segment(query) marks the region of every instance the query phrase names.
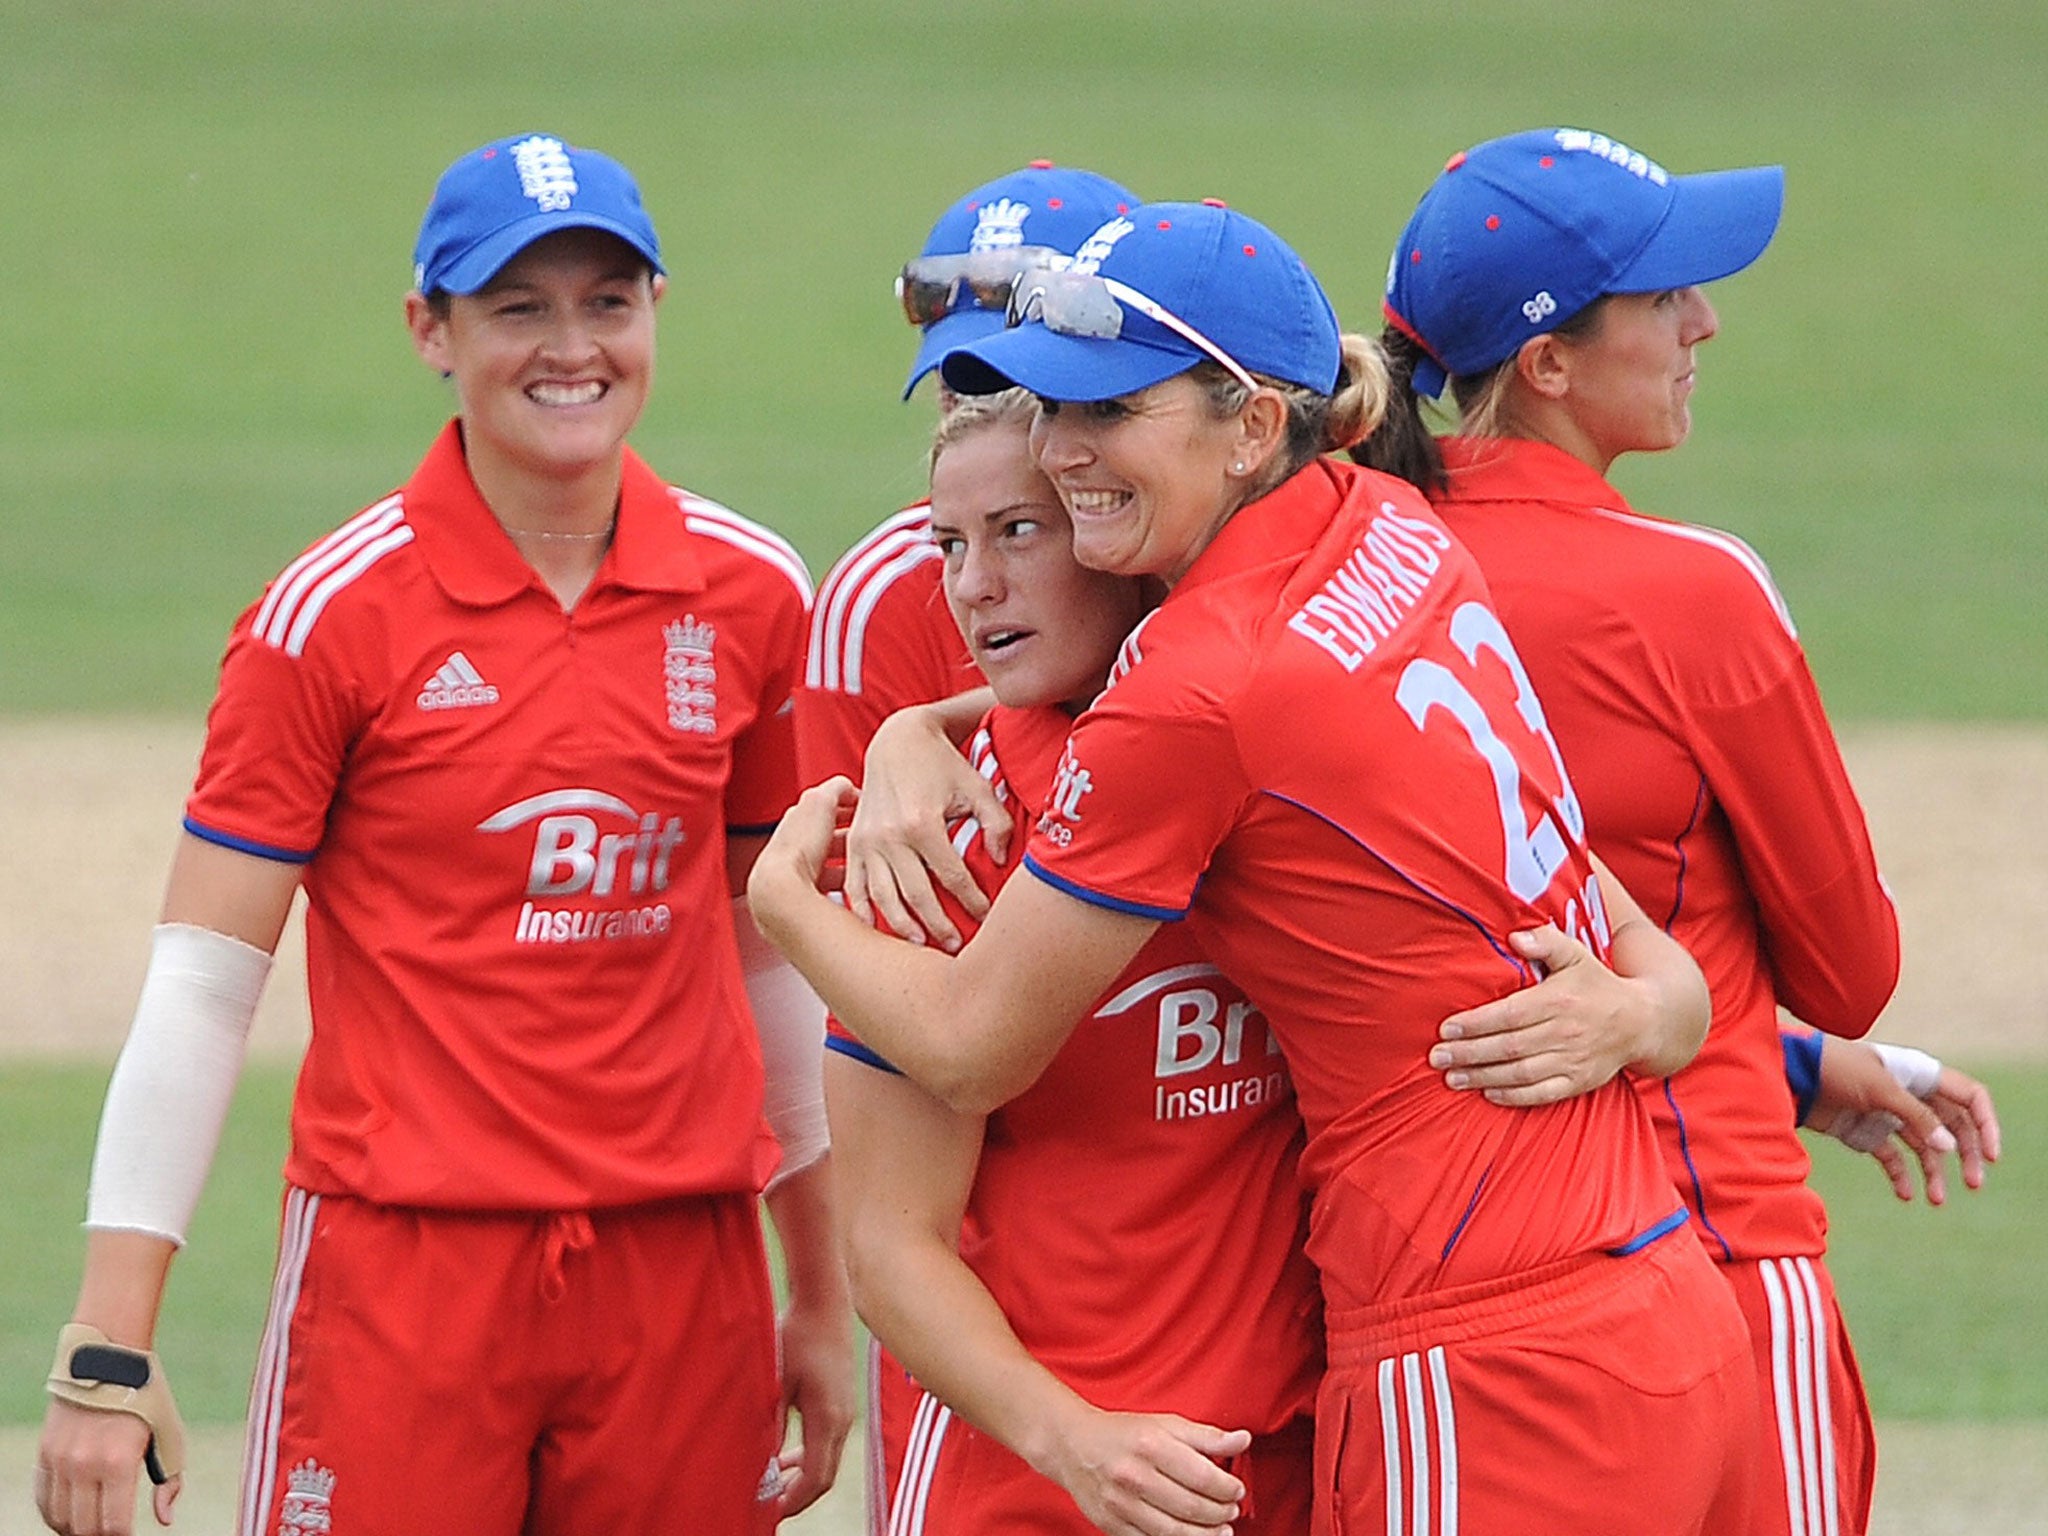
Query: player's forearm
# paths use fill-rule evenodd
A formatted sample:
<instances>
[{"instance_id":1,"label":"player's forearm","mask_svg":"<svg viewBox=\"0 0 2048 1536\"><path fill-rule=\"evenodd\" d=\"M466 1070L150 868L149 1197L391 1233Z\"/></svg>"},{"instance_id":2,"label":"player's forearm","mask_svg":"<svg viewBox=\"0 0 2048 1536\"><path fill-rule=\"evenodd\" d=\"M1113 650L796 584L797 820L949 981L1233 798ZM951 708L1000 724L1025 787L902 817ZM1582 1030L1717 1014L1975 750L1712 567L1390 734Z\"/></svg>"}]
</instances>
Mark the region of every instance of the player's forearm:
<instances>
[{"instance_id":1,"label":"player's forearm","mask_svg":"<svg viewBox=\"0 0 2048 1536\"><path fill-rule=\"evenodd\" d=\"M1636 1050L1626 1065L1639 1075L1662 1077L1678 1072L1695 1058L1705 1039L1711 1018L1711 999L1701 971L1685 949L1647 919L1624 920L1614 933L1609 953L1616 973L1635 984L1644 999Z\"/></svg>"},{"instance_id":2,"label":"player's forearm","mask_svg":"<svg viewBox=\"0 0 2048 1536\"><path fill-rule=\"evenodd\" d=\"M142 1350L152 1349L162 1296L176 1246L168 1240L145 1232L89 1231L84 1273L72 1320L91 1324L116 1343Z\"/></svg>"},{"instance_id":3,"label":"player's forearm","mask_svg":"<svg viewBox=\"0 0 2048 1536\"><path fill-rule=\"evenodd\" d=\"M782 1252L785 1280L791 1307L845 1315L852 1309L838 1238L832 1188L831 1154L779 1180L764 1197Z\"/></svg>"},{"instance_id":4,"label":"player's forearm","mask_svg":"<svg viewBox=\"0 0 2048 1536\"><path fill-rule=\"evenodd\" d=\"M983 686L944 699L908 707L891 715L892 720L900 717L897 730L909 725L939 730L956 748L970 737L983 717L996 702L993 689ZM890 729L887 721L875 731L877 736Z\"/></svg>"},{"instance_id":5,"label":"player's forearm","mask_svg":"<svg viewBox=\"0 0 2048 1536\"><path fill-rule=\"evenodd\" d=\"M979 1278L936 1234L880 1236L871 1233L865 1242L857 1236L848 1253L857 1308L874 1333L918 1382L970 1423L1004 1444L1037 1470L1052 1476L1071 1422L1096 1410L1030 1355Z\"/></svg>"},{"instance_id":6,"label":"player's forearm","mask_svg":"<svg viewBox=\"0 0 2048 1536\"><path fill-rule=\"evenodd\" d=\"M962 1113L986 1113L1029 1085L1045 1065L1045 1053L1024 1050L1025 1031L1009 1029L999 992L962 985L958 958L882 935L797 878L763 865L750 887L755 919L851 1032L933 1096Z\"/></svg>"}]
</instances>

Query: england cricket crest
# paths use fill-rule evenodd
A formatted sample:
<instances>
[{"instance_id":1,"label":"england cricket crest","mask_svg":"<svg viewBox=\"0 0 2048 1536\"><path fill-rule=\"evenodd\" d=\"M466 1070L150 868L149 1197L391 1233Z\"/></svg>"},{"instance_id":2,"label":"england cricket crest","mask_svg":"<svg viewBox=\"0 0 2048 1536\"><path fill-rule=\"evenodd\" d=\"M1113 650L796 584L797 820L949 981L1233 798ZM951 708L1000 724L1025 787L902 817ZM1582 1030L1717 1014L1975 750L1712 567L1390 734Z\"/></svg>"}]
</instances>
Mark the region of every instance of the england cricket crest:
<instances>
[{"instance_id":1,"label":"england cricket crest","mask_svg":"<svg viewBox=\"0 0 2048 1536\"><path fill-rule=\"evenodd\" d=\"M280 1509L277 1536L326 1536L332 1529L330 1502L336 1481L335 1473L309 1458L288 1470L286 1493Z\"/></svg>"},{"instance_id":2,"label":"england cricket crest","mask_svg":"<svg viewBox=\"0 0 2048 1536\"><path fill-rule=\"evenodd\" d=\"M665 650L663 672L668 724L678 731L707 735L716 733L716 708L715 626L697 620L693 613L664 627Z\"/></svg>"},{"instance_id":3,"label":"england cricket crest","mask_svg":"<svg viewBox=\"0 0 2048 1536\"><path fill-rule=\"evenodd\" d=\"M1000 198L983 205L977 210L975 230L970 241L969 252L974 253L1018 248L1024 243L1023 226L1032 210L1029 204L1006 198Z\"/></svg>"},{"instance_id":4,"label":"england cricket crest","mask_svg":"<svg viewBox=\"0 0 2048 1536\"><path fill-rule=\"evenodd\" d=\"M1084 274L1094 274L1119 241L1134 231L1135 226L1129 219L1119 216L1110 220L1093 233L1076 251L1071 270Z\"/></svg>"}]
</instances>

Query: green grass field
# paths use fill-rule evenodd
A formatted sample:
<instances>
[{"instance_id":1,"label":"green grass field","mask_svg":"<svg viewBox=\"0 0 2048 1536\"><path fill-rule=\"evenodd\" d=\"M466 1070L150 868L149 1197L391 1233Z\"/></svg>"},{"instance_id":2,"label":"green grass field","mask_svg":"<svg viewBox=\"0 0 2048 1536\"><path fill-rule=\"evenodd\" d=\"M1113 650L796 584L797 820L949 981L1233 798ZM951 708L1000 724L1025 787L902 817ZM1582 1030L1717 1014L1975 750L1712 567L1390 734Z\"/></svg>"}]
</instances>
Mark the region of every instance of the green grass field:
<instances>
[{"instance_id":1,"label":"green grass field","mask_svg":"<svg viewBox=\"0 0 2048 1536\"><path fill-rule=\"evenodd\" d=\"M397 321L416 221L438 169L474 142L539 126L612 149L639 169L676 281L664 318L664 378L637 442L665 472L787 530L818 565L917 489L927 409L894 399L911 338L888 300L888 281L947 199L1037 154L1101 167L1153 197L1223 196L1274 225L1315 264L1351 325L1374 329L1384 256L1412 201L1450 152L1478 138L1548 120L1591 124L1683 170L1778 159L1791 168L1787 221L1765 261L1717 290L1726 330L1704 355L1693 445L1619 476L1639 504L1744 532L1774 561L1836 711L1856 717L2037 718L2048 713L2048 635L2038 620L2044 439L2031 369L2048 317L2038 269L2048 168L2048 11L2032 0L1558 7L1499 0L1416 8L1290 0L1249 11L1217 0L920 6L889 0L797 5L624 0L573 14L521 0L483 10L442 0L289 7L248 0L0 0L0 131L15 148L0 235L0 711L194 710L204 702L228 619L302 545L403 478L448 406L442 386L412 359Z\"/></svg>"}]
</instances>

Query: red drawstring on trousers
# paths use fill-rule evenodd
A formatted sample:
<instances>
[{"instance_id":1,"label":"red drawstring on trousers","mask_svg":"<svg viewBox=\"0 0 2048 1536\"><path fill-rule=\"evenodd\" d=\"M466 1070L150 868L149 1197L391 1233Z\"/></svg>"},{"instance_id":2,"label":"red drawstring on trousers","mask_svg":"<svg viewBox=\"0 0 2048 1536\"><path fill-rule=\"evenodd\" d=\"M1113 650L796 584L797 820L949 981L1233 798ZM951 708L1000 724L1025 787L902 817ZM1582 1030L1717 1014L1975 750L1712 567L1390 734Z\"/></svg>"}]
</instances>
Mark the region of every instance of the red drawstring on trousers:
<instances>
[{"instance_id":1,"label":"red drawstring on trousers","mask_svg":"<svg viewBox=\"0 0 2048 1536\"><path fill-rule=\"evenodd\" d=\"M568 1255L590 1249L596 1244L594 1228L586 1211L552 1213L548 1218L543 1243L540 1289L541 1297L549 1303L561 1302L567 1291L566 1262Z\"/></svg>"}]
</instances>

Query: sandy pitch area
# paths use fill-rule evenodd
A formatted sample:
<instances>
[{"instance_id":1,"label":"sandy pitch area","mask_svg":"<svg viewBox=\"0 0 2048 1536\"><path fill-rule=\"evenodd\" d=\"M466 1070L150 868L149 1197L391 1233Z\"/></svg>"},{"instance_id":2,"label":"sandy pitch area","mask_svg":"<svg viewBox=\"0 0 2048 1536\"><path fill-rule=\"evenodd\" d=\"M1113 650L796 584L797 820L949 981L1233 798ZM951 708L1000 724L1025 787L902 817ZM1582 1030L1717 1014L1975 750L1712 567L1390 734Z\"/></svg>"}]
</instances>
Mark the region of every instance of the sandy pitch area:
<instances>
[{"instance_id":1,"label":"sandy pitch area","mask_svg":"<svg viewBox=\"0 0 2048 1536\"><path fill-rule=\"evenodd\" d=\"M1906 955L1902 985L1876 1032L1954 1058L1959 1065L2048 1056L2048 887L2048 727L1883 727L1853 732L1844 747L1869 815L1883 866L1901 908ZM155 721L0 721L0 845L15 850L0 899L0 1052L48 1058L112 1059L127 1026L200 738L197 724ZM289 927L255 1029L253 1050L273 1055L295 1053L306 1037L302 939L296 921Z\"/></svg>"}]
</instances>

